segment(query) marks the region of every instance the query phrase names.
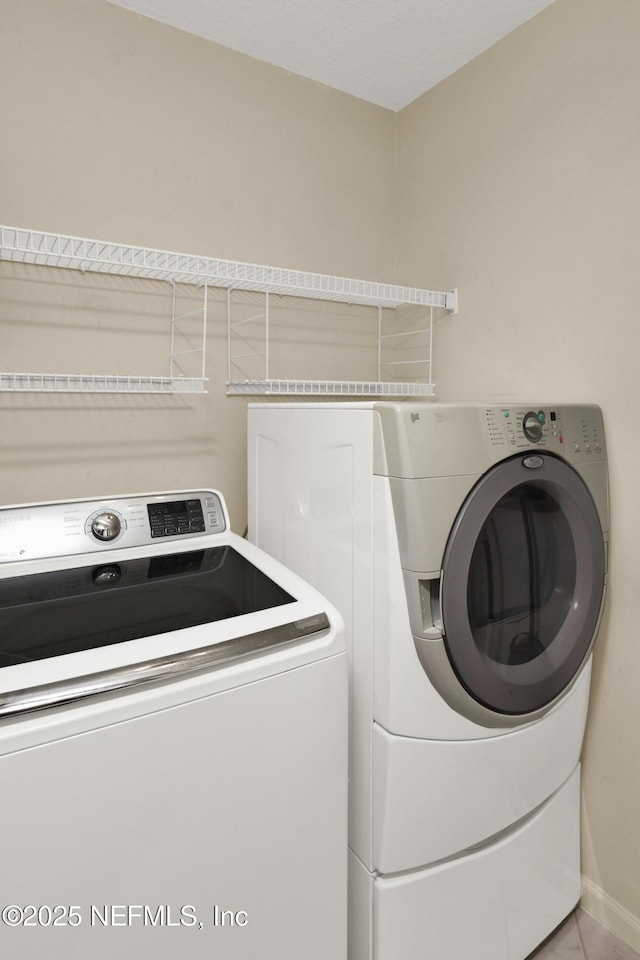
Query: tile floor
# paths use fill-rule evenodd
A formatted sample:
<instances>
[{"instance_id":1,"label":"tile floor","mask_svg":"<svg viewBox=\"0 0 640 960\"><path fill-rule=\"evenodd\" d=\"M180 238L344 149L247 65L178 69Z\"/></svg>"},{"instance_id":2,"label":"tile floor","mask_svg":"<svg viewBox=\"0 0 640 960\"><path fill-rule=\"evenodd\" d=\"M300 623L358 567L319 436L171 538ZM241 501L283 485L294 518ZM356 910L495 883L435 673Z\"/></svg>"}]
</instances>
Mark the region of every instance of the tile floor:
<instances>
[{"instance_id":1,"label":"tile floor","mask_svg":"<svg viewBox=\"0 0 640 960\"><path fill-rule=\"evenodd\" d=\"M640 955L618 939L599 923L581 909L577 909L527 960L640 960Z\"/></svg>"}]
</instances>

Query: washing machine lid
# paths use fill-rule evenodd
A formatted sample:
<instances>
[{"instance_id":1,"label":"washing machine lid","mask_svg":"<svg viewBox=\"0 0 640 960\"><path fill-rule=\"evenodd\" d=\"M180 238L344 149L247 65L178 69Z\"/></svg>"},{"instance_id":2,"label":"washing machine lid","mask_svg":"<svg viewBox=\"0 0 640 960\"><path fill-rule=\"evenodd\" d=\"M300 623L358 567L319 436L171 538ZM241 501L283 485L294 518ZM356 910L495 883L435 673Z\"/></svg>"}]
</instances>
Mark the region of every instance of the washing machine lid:
<instances>
[{"instance_id":1,"label":"washing machine lid","mask_svg":"<svg viewBox=\"0 0 640 960\"><path fill-rule=\"evenodd\" d=\"M500 715L530 716L549 707L576 679L592 648L602 607L606 569L603 534L596 506L582 478L565 460L551 454L517 455L491 468L474 487L458 514L444 554L441 588L441 610L444 646L450 667L458 680L459 697L451 693L457 685L445 684L459 711L477 720L475 705Z\"/></svg>"},{"instance_id":2,"label":"washing machine lid","mask_svg":"<svg viewBox=\"0 0 640 960\"><path fill-rule=\"evenodd\" d=\"M238 617L294 602L294 598L230 545L74 567L0 580L0 667L69 654Z\"/></svg>"},{"instance_id":3,"label":"washing machine lid","mask_svg":"<svg viewBox=\"0 0 640 960\"><path fill-rule=\"evenodd\" d=\"M152 683L179 680L198 672L263 658L274 660L308 641L310 658L326 637L330 647L338 634L329 619L325 599L258 548L228 530L228 512L219 491L205 490L127 495L97 500L65 501L17 505L0 509L0 582L0 718L58 706L98 694L111 694Z\"/></svg>"}]
</instances>

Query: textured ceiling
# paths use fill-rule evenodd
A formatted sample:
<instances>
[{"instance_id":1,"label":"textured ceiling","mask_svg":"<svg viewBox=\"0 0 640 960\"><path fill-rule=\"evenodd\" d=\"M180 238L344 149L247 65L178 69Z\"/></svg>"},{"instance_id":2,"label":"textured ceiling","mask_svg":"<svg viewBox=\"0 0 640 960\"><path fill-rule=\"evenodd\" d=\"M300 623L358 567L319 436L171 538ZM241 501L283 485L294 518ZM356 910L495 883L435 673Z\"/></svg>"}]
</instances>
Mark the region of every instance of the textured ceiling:
<instances>
[{"instance_id":1,"label":"textured ceiling","mask_svg":"<svg viewBox=\"0 0 640 960\"><path fill-rule=\"evenodd\" d=\"M552 3L554 0L109 0L121 6L313 80L393 110L399 110Z\"/></svg>"}]
</instances>

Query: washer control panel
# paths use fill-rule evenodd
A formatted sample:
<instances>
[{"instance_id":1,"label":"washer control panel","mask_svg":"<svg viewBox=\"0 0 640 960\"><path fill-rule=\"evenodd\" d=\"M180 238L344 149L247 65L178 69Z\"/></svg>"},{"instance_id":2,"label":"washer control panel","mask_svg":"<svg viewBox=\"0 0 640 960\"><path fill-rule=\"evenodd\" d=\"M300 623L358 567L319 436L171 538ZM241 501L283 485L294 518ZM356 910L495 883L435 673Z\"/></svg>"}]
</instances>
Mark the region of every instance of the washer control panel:
<instances>
[{"instance_id":1,"label":"washer control panel","mask_svg":"<svg viewBox=\"0 0 640 960\"><path fill-rule=\"evenodd\" d=\"M536 447L554 451L571 461L581 462L606 458L602 417L600 409L594 406L563 405L545 406L532 405L525 407L488 407L484 410L490 444L494 447L516 451Z\"/></svg>"},{"instance_id":2,"label":"washer control panel","mask_svg":"<svg viewBox=\"0 0 640 960\"><path fill-rule=\"evenodd\" d=\"M144 546L161 541L192 541L207 535L224 533L228 528L228 517L222 496L218 491L208 490L136 495L93 500L67 501L0 508L0 563L101 552L115 549Z\"/></svg>"},{"instance_id":3,"label":"washer control panel","mask_svg":"<svg viewBox=\"0 0 640 960\"><path fill-rule=\"evenodd\" d=\"M147 508L152 538L165 537L188 534L201 533L206 530L202 501L199 497L183 500L148 504ZM217 524L217 514L212 501L209 508L211 521Z\"/></svg>"}]
</instances>

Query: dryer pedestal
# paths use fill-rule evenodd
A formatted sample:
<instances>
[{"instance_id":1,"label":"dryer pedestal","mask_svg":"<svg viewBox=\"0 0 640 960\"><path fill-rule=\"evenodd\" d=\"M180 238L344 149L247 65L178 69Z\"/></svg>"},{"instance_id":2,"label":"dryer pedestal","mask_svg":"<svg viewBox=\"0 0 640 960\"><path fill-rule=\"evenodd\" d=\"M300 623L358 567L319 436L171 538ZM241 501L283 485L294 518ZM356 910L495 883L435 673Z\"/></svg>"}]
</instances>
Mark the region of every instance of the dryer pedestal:
<instances>
[{"instance_id":1,"label":"dryer pedestal","mask_svg":"<svg viewBox=\"0 0 640 960\"><path fill-rule=\"evenodd\" d=\"M561 788L532 814L490 842L422 869L391 875L372 875L350 850L349 875L350 926L348 960L410 960L424 960L426 955L441 960L460 960L469 956L477 960L520 960L534 950L577 904L581 893L580 877L579 822L575 812L579 803L580 771L579 765Z\"/></svg>"}]
</instances>

